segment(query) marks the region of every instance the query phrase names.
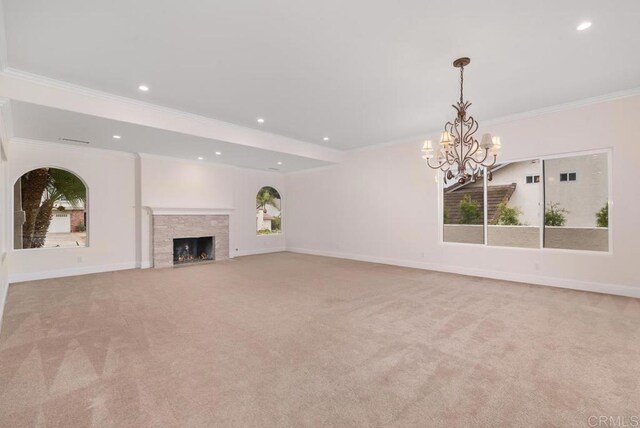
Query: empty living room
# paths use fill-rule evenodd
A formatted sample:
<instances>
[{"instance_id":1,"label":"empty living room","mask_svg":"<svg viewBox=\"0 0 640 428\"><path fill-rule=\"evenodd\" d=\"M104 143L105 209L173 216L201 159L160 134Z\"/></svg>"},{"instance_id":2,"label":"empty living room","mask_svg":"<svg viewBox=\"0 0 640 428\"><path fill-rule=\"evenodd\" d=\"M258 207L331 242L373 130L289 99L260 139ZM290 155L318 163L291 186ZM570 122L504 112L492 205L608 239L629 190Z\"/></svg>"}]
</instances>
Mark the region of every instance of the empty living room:
<instances>
[{"instance_id":1,"label":"empty living room","mask_svg":"<svg viewBox=\"0 0 640 428\"><path fill-rule=\"evenodd\" d=\"M640 55L640 2L635 0L493 1L327 1L193 0L172 1L0 0L0 427L640 427L640 191Z\"/></svg>"}]
</instances>

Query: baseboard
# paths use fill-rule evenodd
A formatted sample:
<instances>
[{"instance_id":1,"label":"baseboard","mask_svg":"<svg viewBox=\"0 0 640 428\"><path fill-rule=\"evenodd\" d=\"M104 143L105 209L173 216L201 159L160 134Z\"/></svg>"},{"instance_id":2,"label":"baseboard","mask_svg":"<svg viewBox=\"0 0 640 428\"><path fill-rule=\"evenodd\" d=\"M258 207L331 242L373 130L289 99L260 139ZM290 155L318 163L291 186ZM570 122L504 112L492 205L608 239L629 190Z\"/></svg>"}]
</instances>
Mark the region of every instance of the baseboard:
<instances>
[{"instance_id":1,"label":"baseboard","mask_svg":"<svg viewBox=\"0 0 640 428\"><path fill-rule=\"evenodd\" d=\"M81 267L56 270L44 271L28 273L15 274L9 275L9 283L16 283L35 280L55 278L72 276L104 272L130 269L134 269L137 267L135 262L128 262L126 263Z\"/></svg>"},{"instance_id":2,"label":"baseboard","mask_svg":"<svg viewBox=\"0 0 640 428\"><path fill-rule=\"evenodd\" d=\"M523 283L532 284L600 293L630 297L640 298L640 285L635 286L584 281L535 275L495 271L483 269L461 267L406 260L386 258L354 254L329 251L314 250L294 247L286 249L290 252L338 258L375 263L391 265L450 273Z\"/></svg>"},{"instance_id":3,"label":"baseboard","mask_svg":"<svg viewBox=\"0 0 640 428\"><path fill-rule=\"evenodd\" d=\"M270 253L283 252L288 250L284 247L274 247L270 248L255 249L247 250L241 250L237 251L234 255L234 257L239 257L244 256L264 254Z\"/></svg>"},{"instance_id":4,"label":"baseboard","mask_svg":"<svg viewBox=\"0 0 640 428\"><path fill-rule=\"evenodd\" d=\"M8 285L7 278L2 278L0 281L3 281L3 283L0 283L0 289L4 288L0 293L0 332L2 331L2 327L4 311L5 305L7 300L8 290Z\"/></svg>"}]
</instances>

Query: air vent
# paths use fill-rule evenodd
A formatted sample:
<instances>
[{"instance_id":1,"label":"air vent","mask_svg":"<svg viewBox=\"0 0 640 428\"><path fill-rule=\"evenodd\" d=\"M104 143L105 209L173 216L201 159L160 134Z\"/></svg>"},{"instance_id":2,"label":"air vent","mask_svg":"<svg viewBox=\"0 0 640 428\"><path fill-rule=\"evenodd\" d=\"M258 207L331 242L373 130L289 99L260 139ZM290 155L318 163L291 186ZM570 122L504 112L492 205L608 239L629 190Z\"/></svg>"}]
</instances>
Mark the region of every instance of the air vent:
<instances>
[{"instance_id":1,"label":"air vent","mask_svg":"<svg viewBox=\"0 0 640 428\"><path fill-rule=\"evenodd\" d=\"M270 167L267 169L275 171L279 171L281 169L277 168Z\"/></svg>"},{"instance_id":2,"label":"air vent","mask_svg":"<svg viewBox=\"0 0 640 428\"><path fill-rule=\"evenodd\" d=\"M86 144L90 144L90 142L88 141L74 139L66 138L59 138L60 141L64 141L77 143Z\"/></svg>"}]
</instances>

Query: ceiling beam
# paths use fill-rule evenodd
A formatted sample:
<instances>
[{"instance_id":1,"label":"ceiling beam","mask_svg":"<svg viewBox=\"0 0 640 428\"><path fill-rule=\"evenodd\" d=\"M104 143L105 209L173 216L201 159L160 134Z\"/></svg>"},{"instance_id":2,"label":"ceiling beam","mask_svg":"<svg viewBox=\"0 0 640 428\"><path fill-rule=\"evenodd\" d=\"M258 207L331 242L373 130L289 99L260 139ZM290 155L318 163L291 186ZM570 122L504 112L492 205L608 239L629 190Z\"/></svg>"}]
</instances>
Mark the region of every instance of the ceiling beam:
<instances>
[{"instance_id":1,"label":"ceiling beam","mask_svg":"<svg viewBox=\"0 0 640 428\"><path fill-rule=\"evenodd\" d=\"M103 92L47 78L5 68L0 74L0 96L11 99L139 125L221 141L315 159L333 163L342 162L344 152L291 138L241 126L185 112Z\"/></svg>"}]
</instances>

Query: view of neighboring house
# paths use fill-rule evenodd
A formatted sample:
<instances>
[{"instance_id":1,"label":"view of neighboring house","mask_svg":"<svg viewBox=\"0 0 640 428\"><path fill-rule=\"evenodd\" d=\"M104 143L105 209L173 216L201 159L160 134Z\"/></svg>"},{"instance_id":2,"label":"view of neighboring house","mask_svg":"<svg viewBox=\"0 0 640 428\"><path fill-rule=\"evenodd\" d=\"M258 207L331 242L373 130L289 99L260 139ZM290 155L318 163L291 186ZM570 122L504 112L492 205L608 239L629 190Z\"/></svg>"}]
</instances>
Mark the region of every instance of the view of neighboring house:
<instances>
[{"instance_id":1,"label":"view of neighboring house","mask_svg":"<svg viewBox=\"0 0 640 428\"><path fill-rule=\"evenodd\" d=\"M501 203L518 210L518 220L521 225L540 226L542 214L541 209L543 199L548 210L552 204L558 209L562 210L566 221L562 226L571 227L596 227L596 213L606 205L608 200L607 157L603 153L576 157L558 158L544 161L546 184L542 190L541 181L543 176L541 160L533 160L508 163L499 165L493 168L492 177L487 186L488 224L495 224L499 213L498 207ZM482 214L484 206L483 181L479 180L461 185L453 184L444 190L444 201L445 224L462 224L460 203L466 196L478 205L478 209ZM473 223L482 224L482 216Z\"/></svg>"},{"instance_id":2,"label":"view of neighboring house","mask_svg":"<svg viewBox=\"0 0 640 428\"><path fill-rule=\"evenodd\" d=\"M606 153L593 154L542 160L538 159L500 164L491 169L491 180L487 180L486 192L487 218L485 222L485 191L483 178L463 184L451 183L443 191L443 241L532 248L564 248L607 251L609 247L608 243L609 209L608 157ZM486 223L488 231L483 230ZM540 227L544 226L543 234Z\"/></svg>"}]
</instances>

